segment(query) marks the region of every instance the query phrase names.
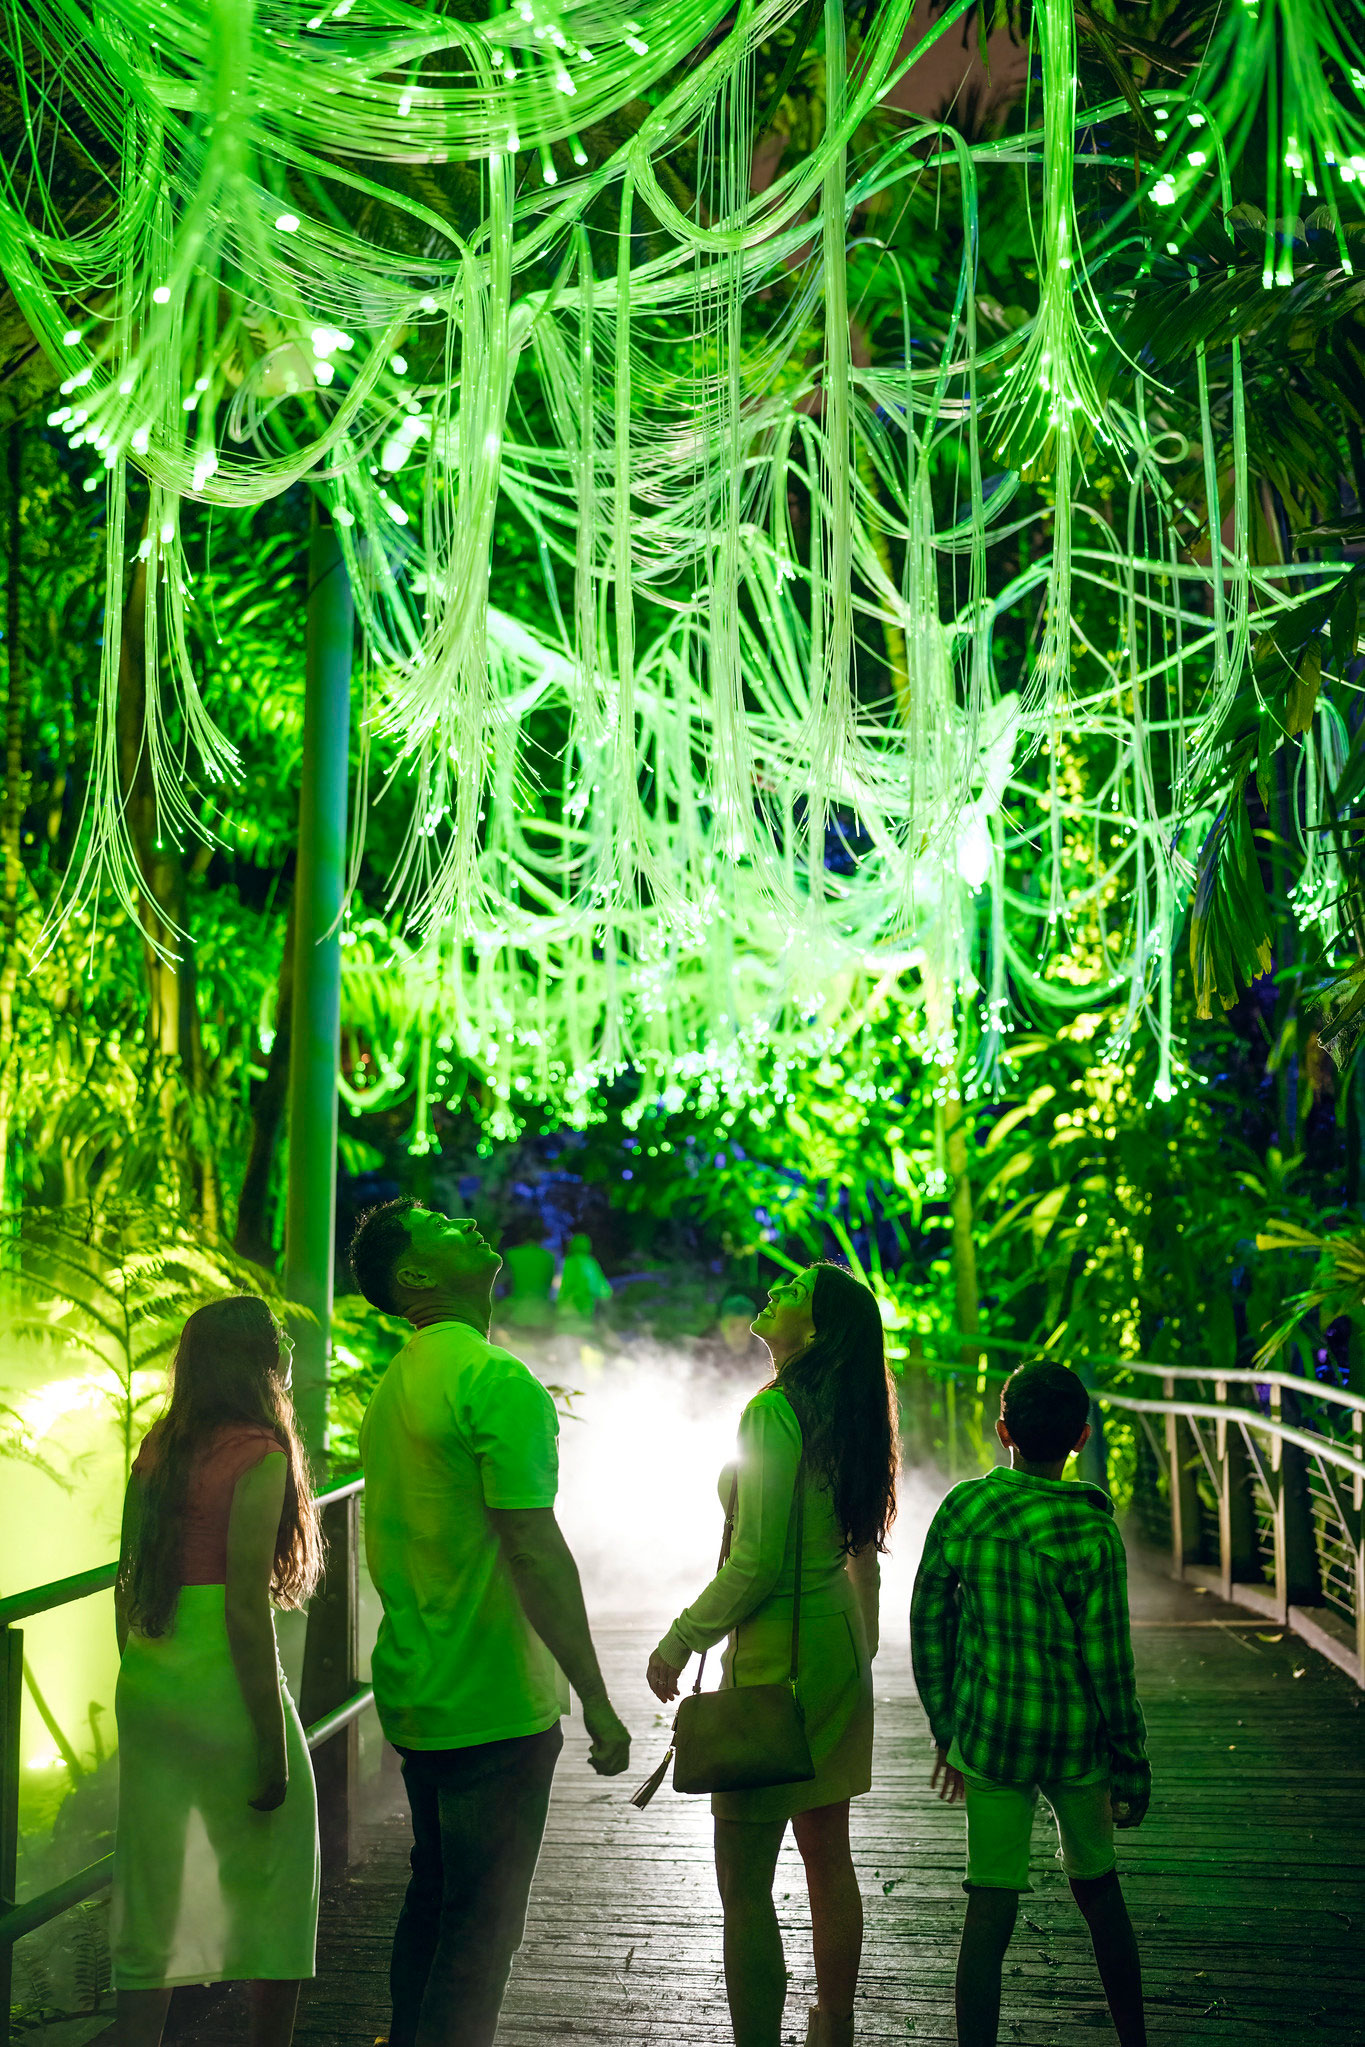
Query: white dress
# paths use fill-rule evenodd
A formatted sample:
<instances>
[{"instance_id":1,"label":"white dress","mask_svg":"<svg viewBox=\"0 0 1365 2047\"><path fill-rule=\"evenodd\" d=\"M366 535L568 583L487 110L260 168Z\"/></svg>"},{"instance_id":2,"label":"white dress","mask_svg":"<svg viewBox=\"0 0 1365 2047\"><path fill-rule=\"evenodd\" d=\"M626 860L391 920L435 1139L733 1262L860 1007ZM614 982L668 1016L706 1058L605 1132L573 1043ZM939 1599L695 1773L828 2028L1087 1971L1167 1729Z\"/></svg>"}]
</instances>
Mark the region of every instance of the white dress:
<instances>
[{"instance_id":1,"label":"white dress","mask_svg":"<svg viewBox=\"0 0 1365 2047\"><path fill-rule=\"evenodd\" d=\"M235 1980L304 1978L313 1976L319 1881L315 1792L311 1763L297 1710L282 1683L290 1788L276 1812L258 1813L247 1803L255 1786L255 1741L228 1646L222 1585L183 1586L173 1633L154 1638L130 1634L115 1691L120 1740L120 1808L115 1850L111 1936L114 1988L127 1990Z\"/></svg>"},{"instance_id":2,"label":"white dress","mask_svg":"<svg viewBox=\"0 0 1365 2047\"><path fill-rule=\"evenodd\" d=\"M120 1779L111 1918L112 1974L115 1989L134 1990L235 1980L307 1978L313 1976L319 1892L319 1861L314 1780L302 1724L281 1674L289 1780L286 1799L274 1813L257 1812L248 1803L256 1784L256 1743L227 1640L224 1584L182 1585L171 1630L158 1638L129 1632L116 1687Z\"/></svg>"}]
</instances>

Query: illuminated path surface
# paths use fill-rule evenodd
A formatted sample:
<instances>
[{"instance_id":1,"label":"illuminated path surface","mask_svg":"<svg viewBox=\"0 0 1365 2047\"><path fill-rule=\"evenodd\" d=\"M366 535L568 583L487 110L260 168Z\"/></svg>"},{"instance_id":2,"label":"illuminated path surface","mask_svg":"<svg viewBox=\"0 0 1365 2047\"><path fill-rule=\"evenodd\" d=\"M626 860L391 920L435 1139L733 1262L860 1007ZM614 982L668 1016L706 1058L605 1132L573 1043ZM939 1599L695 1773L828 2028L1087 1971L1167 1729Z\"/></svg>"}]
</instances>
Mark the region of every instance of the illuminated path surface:
<instances>
[{"instance_id":1,"label":"illuminated path surface","mask_svg":"<svg viewBox=\"0 0 1365 2047\"><path fill-rule=\"evenodd\" d=\"M1157 1785L1152 1814L1140 1832L1123 1837L1122 1866L1144 1957L1154 2042L1326 2041L1365 2046L1365 1705L1350 1681L1294 1639L1262 1641L1274 1629L1212 1599L1152 1580L1135 1592L1136 1643ZM663 1753L641 1700L640 1674L652 1631L644 1625L599 1631L609 1682L637 1737L637 1760L623 1786L606 1786L585 1769L582 1726L570 1727L527 1928L498 2038L500 2047L567 2040L623 2046L728 2041L706 1805L662 1790L645 1814L631 1809L625 1795ZM876 1790L856 1805L855 1847L869 1914L858 2036L866 2041L952 2041L951 1980L961 1916L962 1816L928 1796L925 1725L911 1690L904 1640L888 1627L889 1647L876 1664L879 1738ZM376 1827L368 1859L324 1905L317 1984L300 2014L299 2047L368 2047L387 2030L387 1946L405 1878L405 1829L397 1816ZM1084 1931L1040 1823L1035 1839L1034 1879L1006 1965L1002 2047L1112 2038ZM813 1990L800 1864L788 1844L776 1883L793 1976L784 2038L802 2043ZM239 2015L225 2013L178 2037L215 2044L245 2038Z\"/></svg>"}]
</instances>

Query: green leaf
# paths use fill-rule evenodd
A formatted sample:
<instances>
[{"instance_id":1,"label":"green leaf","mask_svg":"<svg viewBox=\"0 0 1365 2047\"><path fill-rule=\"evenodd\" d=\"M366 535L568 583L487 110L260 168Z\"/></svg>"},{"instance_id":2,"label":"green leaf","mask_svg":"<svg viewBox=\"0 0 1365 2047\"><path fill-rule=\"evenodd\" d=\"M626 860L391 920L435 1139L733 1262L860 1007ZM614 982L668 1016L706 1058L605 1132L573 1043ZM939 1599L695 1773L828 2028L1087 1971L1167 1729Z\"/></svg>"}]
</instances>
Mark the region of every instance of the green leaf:
<instances>
[{"instance_id":1,"label":"green leaf","mask_svg":"<svg viewBox=\"0 0 1365 2047\"><path fill-rule=\"evenodd\" d=\"M1340 670L1355 656L1358 631L1359 586L1349 576L1341 584L1330 617L1330 641L1333 666Z\"/></svg>"},{"instance_id":2,"label":"green leaf","mask_svg":"<svg viewBox=\"0 0 1365 2047\"><path fill-rule=\"evenodd\" d=\"M1236 777L1225 806L1215 820L1201 847L1190 920L1190 954L1199 1017L1210 1019L1215 994L1225 1009L1233 1007L1241 987L1271 968L1271 920L1245 800L1245 768Z\"/></svg>"},{"instance_id":3,"label":"green leaf","mask_svg":"<svg viewBox=\"0 0 1365 2047\"><path fill-rule=\"evenodd\" d=\"M1290 736L1299 736L1311 727L1320 687L1322 660L1321 639L1316 637L1306 646L1288 693L1286 703L1286 730ZM1343 591L1343 597L1349 597L1354 603L1354 590L1348 585Z\"/></svg>"}]
</instances>

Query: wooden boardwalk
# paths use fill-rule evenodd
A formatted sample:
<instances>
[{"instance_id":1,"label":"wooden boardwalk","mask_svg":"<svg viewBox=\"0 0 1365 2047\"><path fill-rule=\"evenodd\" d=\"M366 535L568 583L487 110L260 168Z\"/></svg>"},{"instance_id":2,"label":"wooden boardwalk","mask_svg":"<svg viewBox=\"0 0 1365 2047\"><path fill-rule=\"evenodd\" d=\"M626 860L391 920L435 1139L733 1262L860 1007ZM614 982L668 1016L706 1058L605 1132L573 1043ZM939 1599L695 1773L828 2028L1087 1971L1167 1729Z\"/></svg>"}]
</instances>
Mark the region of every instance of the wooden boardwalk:
<instances>
[{"instance_id":1,"label":"wooden boardwalk","mask_svg":"<svg viewBox=\"0 0 1365 2047\"><path fill-rule=\"evenodd\" d=\"M1135 1588L1135 1637L1156 1782L1152 1811L1142 1830L1121 1837L1122 1872L1143 1951L1154 2043L1310 2042L1365 2046L1365 1702L1351 1682L1293 1638L1212 1599L1152 1580ZM598 1631L610 1685L637 1738L629 1778L608 1786L587 1771L582 1726L569 1727L522 1952L508 1994L498 2047L574 2041L594 2047L677 2047L730 2040L720 1970L720 1933L705 1803L662 1791L645 1814L628 1806L627 1793L661 1755L662 1727L641 1680L651 1629L622 1624ZM912 1691L903 1634L891 1625L876 1670L878 1761L875 1792L855 1805L855 1850L867 1902L868 1934L858 2032L866 2042L952 2042L952 1976L962 1912L962 1815L929 1796L926 1726ZM387 2032L386 1953L405 1878L406 1830L397 1780L383 1779L391 1810L375 1819L365 1860L324 1903L318 1979L301 2011L298 2047L370 2047ZM1006 1967L1001 2039L1009 2047L1039 2047L1112 2037L1083 1927L1039 1819L1032 1880ZM776 1884L792 1975L785 2039L803 2042L811 1984L808 1922L798 1859L787 1844ZM208 2047L245 2038L236 2003L175 2034Z\"/></svg>"}]
</instances>

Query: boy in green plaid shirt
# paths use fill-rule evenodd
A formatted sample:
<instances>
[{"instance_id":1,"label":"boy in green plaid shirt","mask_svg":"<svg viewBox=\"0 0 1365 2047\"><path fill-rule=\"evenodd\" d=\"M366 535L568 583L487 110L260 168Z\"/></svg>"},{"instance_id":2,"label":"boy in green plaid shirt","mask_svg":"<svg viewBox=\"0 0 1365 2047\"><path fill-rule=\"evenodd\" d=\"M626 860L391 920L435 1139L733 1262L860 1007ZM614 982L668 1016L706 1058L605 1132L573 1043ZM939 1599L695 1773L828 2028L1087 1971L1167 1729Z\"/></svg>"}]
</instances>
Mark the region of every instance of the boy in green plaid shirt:
<instances>
[{"instance_id":1,"label":"boy in green plaid shirt","mask_svg":"<svg viewBox=\"0 0 1365 2047\"><path fill-rule=\"evenodd\" d=\"M1066 1461L1088 1441L1088 1394L1079 1376L1058 1363L1025 1365L1006 1382L997 1431L1012 1464L956 1486L942 1502L929 1531L914 1591L911 1618L914 1677L937 1749L931 1784L950 1802L966 1799L968 1905L956 1976L958 2047L996 2047L1002 1966L1028 1876L1030 1829L1040 1788L1057 1818L1061 1860L1089 1930L1109 2007L1122 2047L1146 2047L1139 1955L1115 1866L1113 1829L1139 1825L1148 1807L1150 1779L1129 1634L1124 1551L1108 1496L1094 1485L1061 1482Z\"/></svg>"}]
</instances>

